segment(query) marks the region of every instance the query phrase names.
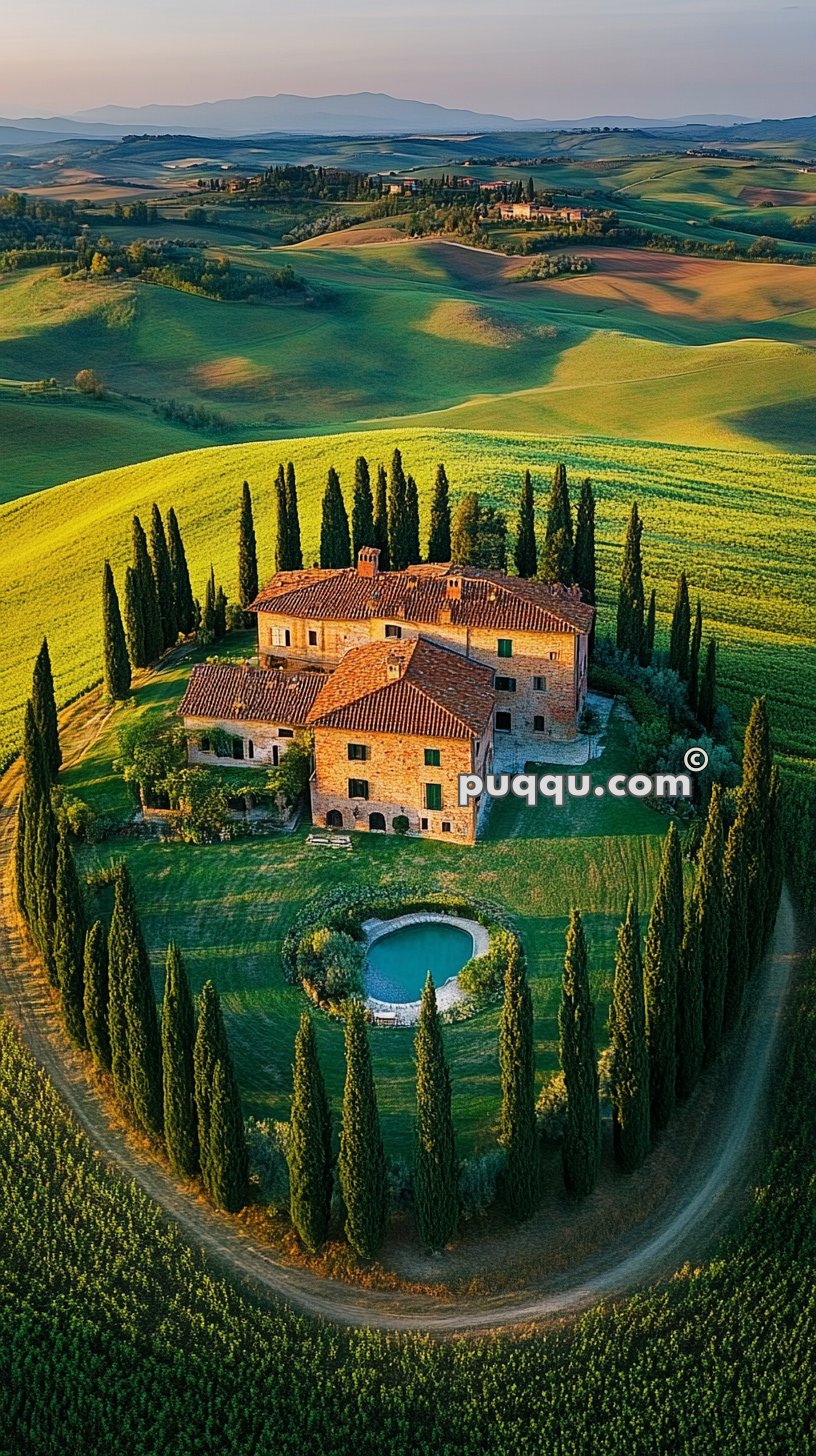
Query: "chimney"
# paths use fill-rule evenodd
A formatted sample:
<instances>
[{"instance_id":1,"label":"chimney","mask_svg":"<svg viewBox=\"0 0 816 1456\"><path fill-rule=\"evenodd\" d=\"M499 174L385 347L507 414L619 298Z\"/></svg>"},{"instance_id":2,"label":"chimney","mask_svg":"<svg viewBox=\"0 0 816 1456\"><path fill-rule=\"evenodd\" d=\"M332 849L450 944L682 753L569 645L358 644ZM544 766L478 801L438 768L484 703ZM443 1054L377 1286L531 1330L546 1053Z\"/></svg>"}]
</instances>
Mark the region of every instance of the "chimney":
<instances>
[{"instance_id":1,"label":"chimney","mask_svg":"<svg viewBox=\"0 0 816 1456\"><path fill-rule=\"evenodd\" d=\"M379 559L380 553L379 548L369 547L361 547L358 553L357 562L357 573L359 577L372 580L377 577L379 570Z\"/></svg>"},{"instance_id":2,"label":"chimney","mask_svg":"<svg viewBox=\"0 0 816 1456\"><path fill-rule=\"evenodd\" d=\"M446 579L446 596L449 601L457 601L461 600L462 594L462 576L448 576Z\"/></svg>"},{"instance_id":3,"label":"chimney","mask_svg":"<svg viewBox=\"0 0 816 1456\"><path fill-rule=\"evenodd\" d=\"M386 656L386 664L387 678L389 682L397 680L402 676L404 665L404 658L399 654L392 651Z\"/></svg>"}]
</instances>

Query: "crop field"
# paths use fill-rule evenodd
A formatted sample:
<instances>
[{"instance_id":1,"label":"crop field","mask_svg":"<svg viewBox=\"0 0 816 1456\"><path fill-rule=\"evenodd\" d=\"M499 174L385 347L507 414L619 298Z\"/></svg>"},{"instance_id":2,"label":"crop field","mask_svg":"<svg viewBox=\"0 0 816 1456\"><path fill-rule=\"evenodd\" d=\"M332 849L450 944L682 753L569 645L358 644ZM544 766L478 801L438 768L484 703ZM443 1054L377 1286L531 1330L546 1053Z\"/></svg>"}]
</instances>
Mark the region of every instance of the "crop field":
<instances>
[{"instance_id":1,"label":"crop field","mask_svg":"<svg viewBox=\"0 0 816 1456\"><path fill-rule=\"evenodd\" d=\"M446 461L454 500L467 489L478 489L513 517L522 470L532 469L541 516L554 461L566 460L575 493L581 476L591 474L597 493L601 632L612 625L625 519L635 497L645 518L645 586L657 588L659 640L664 642L678 570L687 570L693 594L700 593L708 629L719 638L722 695L743 725L753 696L761 688L769 693L777 748L786 757L813 758L816 747L813 719L816 619L816 459L644 445L592 437L582 438L403 429L211 448L180 454L80 480L0 508L7 586L0 610L5 651L0 669L3 754L16 746L31 664L43 632L49 633L59 699L64 702L100 677L98 593L103 558L110 557L119 583L130 553L130 521L134 511L146 518L153 500L176 509L185 539L195 592L201 596L211 561L229 596L236 594L238 505L241 482L249 479L254 495L261 573L272 573L275 528L272 483L279 459L293 459L297 470L306 561L317 555L320 504L328 466L337 465L349 503L354 458L363 452L375 466L399 445L418 483L424 535L435 464Z\"/></svg>"}]
</instances>

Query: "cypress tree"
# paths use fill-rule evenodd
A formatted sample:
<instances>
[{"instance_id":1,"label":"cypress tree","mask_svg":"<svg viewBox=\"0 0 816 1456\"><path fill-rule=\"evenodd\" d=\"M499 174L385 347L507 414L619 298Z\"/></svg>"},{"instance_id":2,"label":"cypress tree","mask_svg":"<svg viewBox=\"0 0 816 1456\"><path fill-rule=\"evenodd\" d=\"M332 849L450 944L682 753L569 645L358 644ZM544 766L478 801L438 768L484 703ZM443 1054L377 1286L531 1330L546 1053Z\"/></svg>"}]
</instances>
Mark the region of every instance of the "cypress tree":
<instances>
[{"instance_id":1,"label":"cypress tree","mask_svg":"<svg viewBox=\"0 0 816 1456\"><path fill-rule=\"evenodd\" d=\"M171 565L163 521L158 506L155 502L151 510L150 535L150 556L158 603L162 637L162 646L165 650L175 645L179 631L175 607L175 597Z\"/></svg>"},{"instance_id":2,"label":"cypress tree","mask_svg":"<svg viewBox=\"0 0 816 1456\"><path fill-rule=\"evenodd\" d=\"M617 647L634 658L639 658L642 646L644 627L644 590L643 586L641 544L643 526L636 502L632 506L626 532L617 610Z\"/></svg>"},{"instance_id":3,"label":"cypress tree","mask_svg":"<svg viewBox=\"0 0 816 1456\"><path fill-rule=\"evenodd\" d=\"M703 993L698 892L695 884L685 916L683 937L678 965L677 1034L677 1072L676 1093L679 1100L687 1100L698 1082L703 1060Z\"/></svg>"},{"instance_id":4,"label":"cypress tree","mask_svg":"<svg viewBox=\"0 0 816 1456\"><path fill-rule=\"evenodd\" d=\"M535 533L535 515L533 490L530 470L525 470L520 494L518 523L514 559L517 575L523 578L533 578L537 571L537 549Z\"/></svg>"},{"instance_id":5,"label":"cypress tree","mask_svg":"<svg viewBox=\"0 0 816 1456\"><path fill-rule=\"evenodd\" d=\"M785 851L780 778L778 767L774 765L771 771L769 795L769 812L767 824L767 851L766 858L767 872L764 925L764 944L773 932L779 904L784 874Z\"/></svg>"},{"instance_id":6,"label":"cypress tree","mask_svg":"<svg viewBox=\"0 0 816 1456\"><path fill-rule=\"evenodd\" d=\"M222 1056L216 1063L214 1069L210 1113L210 1141L208 1157L209 1177L209 1190L217 1206L231 1213L239 1212L247 1203L249 1192L249 1175L243 1116L238 1090L228 1059Z\"/></svg>"},{"instance_id":7,"label":"cypress tree","mask_svg":"<svg viewBox=\"0 0 816 1456\"><path fill-rule=\"evenodd\" d=\"M476 492L469 492L462 497L453 515L452 524L452 556L457 565L480 565L480 530L482 515L479 497Z\"/></svg>"},{"instance_id":8,"label":"cypress tree","mask_svg":"<svg viewBox=\"0 0 816 1456\"><path fill-rule=\"evenodd\" d=\"M194 1084L193 1053L195 1033L194 1011L186 969L179 948L172 941L167 949L161 1025L163 1108L165 1142L171 1166L177 1174L187 1177L196 1173L199 1168L197 1121Z\"/></svg>"},{"instance_id":9,"label":"cypress tree","mask_svg":"<svg viewBox=\"0 0 816 1456\"><path fill-rule=\"evenodd\" d=\"M355 465L355 477L351 524L352 534L352 560L356 562L359 552L363 547L375 547L374 516L374 505L368 463L364 456L358 456Z\"/></svg>"},{"instance_id":10,"label":"cypress tree","mask_svg":"<svg viewBox=\"0 0 816 1456\"><path fill-rule=\"evenodd\" d=\"M157 585L148 549L146 536L138 516L133 517L133 567L137 575L139 596L144 627L144 640L147 663L153 662L160 656L163 649L163 631Z\"/></svg>"},{"instance_id":11,"label":"cypress tree","mask_svg":"<svg viewBox=\"0 0 816 1456\"><path fill-rule=\"evenodd\" d=\"M708 730L712 730L716 707L716 639L710 638L707 647L703 671L698 693L697 716L700 723Z\"/></svg>"},{"instance_id":12,"label":"cypress tree","mask_svg":"<svg viewBox=\"0 0 816 1456\"><path fill-rule=\"evenodd\" d=\"M96 920L88 929L85 939L83 962L83 1013L88 1044L96 1062L104 1070L109 1071L111 1066L111 1051L109 1025L108 950L104 926L100 920Z\"/></svg>"},{"instance_id":13,"label":"cypress tree","mask_svg":"<svg viewBox=\"0 0 816 1456\"><path fill-rule=\"evenodd\" d=\"M32 703L28 700L24 717L23 748L24 779L21 799L22 809L20 817L24 827L22 846L18 843L15 866L19 884L19 861L22 860L22 895L18 892L18 903L24 904L26 917L33 937L38 941L38 912L40 887L38 870L37 853L39 826L44 804L50 800L50 779L41 736L36 725Z\"/></svg>"},{"instance_id":14,"label":"cypress tree","mask_svg":"<svg viewBox=\"0 0 816 1456\"><path fill-rule=\"evenodd\" d=\"M650 1126L649 1088L649 1059L646 1043L645 1014L639 921L633 900L630 896L626 917L619 930L610 1024L613 1058L613 1135L616 1160L625 1171L633 1171L641 1165L648 1153Z\"/></svg>"},{"instance_id":15,"label":"cypress tree","mask_svg":"<svg viewBox=\"0 0 816 1456\"><path fill-rule=\"evenodd\" d=\"M393 454L389 480L388 498L389 557L392 570L404 570L409 563L408 550L409 531L407 523L407 484L403 468L401 452L396 448Z\"/></svg>"},{"instance_id":16,"label":"cypress tree","mask_svg":"<svg viewBox=\"0 0 816 1456\"><path fill-rule=\"evenodd\" d=\"M748 869L749 830L747 814L744 809L739 811L728 835L725 850L723 872L725 913L727 922L728 954L724 1012L724 1030L731 1031L737 1023L742 1007L744 990L751 963L751 953L749 941Z\"/></svg>"},{"instance_id":17,"label":"cypress tree","mask_svg":"<svg viewBox=\"0 0 816 1456\"><path fill-rule=\"evenodd\" d=\"M202 988L198 1005L198 1017L193 1057L194 1073L194 1085L199 1156L202 1179L206 1188L211 1189L210 1133L211 1129L211 1109L213 1082L215 1067L223 1055L226 1037L218 995L212 981L207 981Z\"/></svg>"},{"instance_id":18,"label":"cypress tree","mask_svg":"<svg viewBox=\"0 0 816 1456\"><path fill-rule=\"evenodd\" d=\"M574 546L572 516L568 487L566 468L563 463L558 463L555 468L547 510L546 530L540 577L545 581L553 583L570 584L572 577Z\"/></svg>"},{"instance_id":19,"label":"cypress tree","mask_svg":"<svg viewBox=\"0 0 816 1456\"><path fill-rule=\"evenodd\" d=\"M62 760L59 737L53 677L47 639L44 637L34 665L31 700L35 722L42 741L45 762L51 781L56 779Z\"/></svg>"},{"instance_id":20,"label":"cypress tree","mask_svg":"<svg viewBox=\"0 0 816 1456\"><path fill-rule=\"evenodd\" d=\"M58 833L56 820L49 793L43 796L39 809L34 854L34 871L36 886L36 902L37 911L34 929L34 937L41 953L49 980L54 986L58 986L56 963L54 955L54 943L56 928L56 887L58 844Z\"/></svg>"},{"instance_id":21,"label":"cypress tree","mask_svg":"<svg viewBox=\"0 0 816 1456\"><path fill-rule=\"evenodd\" d=\"M220 584L216 593L214 608L214 628L216 640L221 640L225 636L227 628L226 616L227 614L227 598L223 588Z\"/></svg>"},{"instance_id":22,"label":"cypress tree","mask_svg":"<svg viewBox=\"0 0 816 1456\"><path fill-rule=\"evenodd\" d=\"M20 913L24 919L28 920L28 905L26 887L26 823L24 795L20 794L17 804L15 829L14 856L15 899Z\"/></svg>"},{"instance_id":23,"label":"cypress tree","mask_svg":"<svg viewBox=\"0 0 816 1456\"><path fill-rule=\"evenodd\" d=\"M148 1134L160 1137L163 1131L161 1050L158 1020L147 951L138 917L132 885L126 866L122 864L117 869L109 942L109 1005L112 1069L117 1092L124 1104L132 1109L137 1123Z\"/></svg>"},{"instance_id":24,"label":"cypress tree","mask_svg":"<svg viewBox=\"0 0 816 1456\"><path fill-rule=\"evenodd\" d=\"M106 559L103 569L103 677L105 693L111 700L118 701L128 698L131 686L131 668L119 604L110 563Z\"/></svg>"},{"instance_id":25,"label":"cypress tree","mask_svg":"<svg viewBox=\"0 0 816 1456\"><path fill-rule=\"evenodd\" d=\"M561 999L558 1016L560 1064L563 1072L567 1098L566 1118L562 1154L565 1186L573 1192L582 1196L590 1193L596 1184L600 1155L600 1103L594 1027L594 1008L590 994L586 943L580 913L573 909L567 932Z\"/></svg>"},{"instance_id":26,"label":"cypress tree","mask_svg":"<svg viewBox=\"0 0 816 1456\"><path fill-rule=\"evenodd\" d=\"M415 478L410 474L406 477L406 523L405 527L407 563L411 565L421 563L420 528L418 494Z\"/></svg>"},{"instance_id":27,"label":"cypress tree","mask_svg":"<svg viewBox=\"0 0 816 1456\"><path fill-rule=\"evenodd\" d=\"M379 569L385 571L390 570L389 537L389 530L387 496L387 482L385 468L380 463L378 467L374 509L374 544L379 550Z\"/></svg>"},{"instance_id":28,"label":"cypress tree","mask_svg":"<svg viewBox=\"0 0 816 1456\"><path fill-rule=\"evenodd\" d=\"M124 606L124 627L128 654L133 667L140 668L147 666L149 660L139 575L135 568L129 566L125 571Z\"/></svg>"},{"instance_id":29,"label":"cypress tree","mask_svg":"<svg viewBox=\"0 0 816 1456\"><path fill-rule=\"evenodd\" d=\"M84 967L85 919L79 882L66 831L62 830L58 839L56 867L55 904L54 959L65 1027L71 1040L81 1047L88 1046L84 1018Z\"/></svg>"},{"instance_id":30,"label":"cypress tree","mask_svg":"<svg viewBox=\"0 0 816 1456\"><path fill-rule=\"evenodd\" d=\"M320 566L326 568L348 568L351 564L351 548L348 518L342 494L339 477L334 467L329 467L327 482L323 498L320 545Z\"/></svg>"},{"instance_id":31,"label":"cypress tree","mask_svg":"<svg viewBox=\"0 0 816 1456\"><path fill-rule=\"evenodd\" d=\"M433 982L429 971L423 990L415 1042L417 1114L413 1180L418 1234L423 1245L436 1252L443 1250L455 1234L458 1221L458 1171L451 1103L451 1088Z\"/></svg>"},{"instance_id":32,"label":"cypress tree","mask_svg":"<svg viewBox=\"0 0 816 1456\"><path fill-rule=\"evenodd\" d=\"M304 1246L311 1251L319 1249L326 1240L329 1228L333 1182L330 1110L319 1060L313 1022L308 1013L303 1012L295 1039L292 1095L288 1152L291 1220Z\"/></svg>"},{"instance_id":33,"label":"cypress tree","mask_svg":"<svg viewBox=\"0 0 816 1456\"><path fill-rule=\"evenodd\" d=\"M301 570L303 566L303 561L296 478L294 463L290 460L287 464L286 471L286 487L285 491L288 538L289 570Z\"/></svg>"},{"instance_id":34,"label":"cypress tree","mask_svg":"<svg viewBox=\"0 0 816 1456\"><path fill-rule=\"evenodd\" d=\"M596 601L595 503L591 480L587 477L583 480L576 515L575 543L572 576L580 588L583 600L594 606Z\"/></svg>"},{"instance_id":35,"label":"cypress tree","mask_svg":"<svg viewBox=\"0 0 816 1456\"><path fill-rule=\"evenodd\" d=\"M288 512L284 468L282 462L278 469L274 487L276 504L276 533L275 556L275 571L280 572L290 570L290 546Z\"/></svg>"},{"instance_id":36,"label":"cypress tree","mask_svg":"<svg viewBox=\"0 0 816 1456\"><path fill-rule=\"evenodd\" d=\"M674 1109L677 1068L676 1056L678 969L683 927L683 876L680 843L675 824L671 822L664 844L658 880L645 942L643 967L646 1037L649 1060L651 1127L653 1132L666 1129Z\"/></svg>"},{"instance_id":37,"label":"cypress tree","mask_svg":"<svg viewBox=\"0 0 816 1456\"><path fill-rule=\"evenodd\" d=\"M201 630L204 638L211 641L216 639L217 620L216 609L216 590L214 572L214 568L211 563L210 571L205 590L205 598L201 621Z\"/></svg>"},{"instance_id":38,"label":"cypress tree","mask_svg":"<svg viewBox=\"0 0 816 1456\"><path fill-rule=\"evenodd\" d=\"M699 668L702 637L702 615L700 598L698 596L696 606L695 617L690 639L688 685L688 699L692 712L697 713L699 686Z\"/></svg>"},{"instance_id":39,"label":"cypress tree","mask_svg":"<svg viewBox=\"0 0 816 1456\"><path fill-rule=\"evenodd\" d=\"M690 636L691 626L690 603L686 574L681 572L677 585L670 632L669 659L669 667L678 673L682 679L687 680L689 676L690 662Z\"/></svg>"},{"instance_id":40,"label":"cypress tree","mask_svg":"<svg viewBox=\"0 0 816 1456\"><path fill-rule=\"evenodd\" d=\"M350 1002L345 1024L346 1075L343 1098L338 1171L346 1214L345 1231L348 1242L363 1259L371 1259L379 1252L385 1235L387 1216L386 1164L380 1128L367 1031L365 1008L360 1001Z\"/></svg>"},{"instance_id":41,"label":"cypress tree","mask_svg":"<svg viewBox=\"0 0 816 1456\"><path fill-rule=\"evenodd\" d=\"M712 787L706 825L699 852L696 884L700 933L700 949L703 990L703 1024L704 1064L709 1065L717 1054L722 1038L725 996L728 967L728 928L725 910L723 873L724 845L722 797L722 785L716 784Z\"/></svg>"},{"instance_id":42,"label":"cypress tree","mask_svg":"<svg viewBox=\"0 0 816 1456\"><path fill-rule=\"evenodd\" d=\"M435 563L445 563L451 560L451 520L449 494L449 484L444 464L438 464L431 507L427 561Z\"/></svg>"},{"instance_id":43,"label":"cypress tree","mask_svg":"<svg viewBox=\"0 0 816 1456\"><path fill-rule=\"evenodd\" d=\"M239 602L246 616L247 609L257 596L259 587L256 540L251 494L248 482L243 481L239 525L238 566L238 596ZM247 618L247 624L251 626L251 619Z\"/></svg>"},{"instance_id":44,"label":"cypress tree","mask_svg":"<svg viewBox=\"0 0 816 1456\"><path fill-rule=\"evenodd\" d=\"M643 640L639 660L642 666L649 666L653 657L656 620L656 593L654 588L651 592L644 627Z\"/></svg>"},{"instance_id":45,"label":"cypress tree","mask_svg":"<svg viewBox=\"0 0 816 1456\"><path fill-rule=\"evenodd\" d=\"M173 585L174 609L179 630L186 635L196 630L196 614L185 550L175 510L171 507L167 516L167 540Z\"/></svg>"},{"instance_id":46,"label":"cypress tree","mask_svg":"<svg viewBox=\"0 0 816 1456\"><path fill-rule=\"evenodd\" d=\"M532 1002L521 948L514 939L505 971L503 1000L499 1030L499 1059L502 1095L500 1139L507 1152L506 1196L510 1215L520 1221L529 1218L536 1208L540 1193L539 1144L535 1112L535 1077Z\"/></svg>"},{"instance_id":47,"label":"cypress tree","mask_svg":"<svg viewBox=\"0 0 816 1456\"><path fill-rule=\"evenodd\" d=\"M762 696L754 701L745 734L743 756L743 779L739 795L740 813L744 812L746 822L747 897L749 921L749 942L751 954L751 970L756 968L762 953L764 928L768 917L768 888L769 862L767 836L770 817L770 789L773 764L766 698Z\"/></svg>"}]
</instances>

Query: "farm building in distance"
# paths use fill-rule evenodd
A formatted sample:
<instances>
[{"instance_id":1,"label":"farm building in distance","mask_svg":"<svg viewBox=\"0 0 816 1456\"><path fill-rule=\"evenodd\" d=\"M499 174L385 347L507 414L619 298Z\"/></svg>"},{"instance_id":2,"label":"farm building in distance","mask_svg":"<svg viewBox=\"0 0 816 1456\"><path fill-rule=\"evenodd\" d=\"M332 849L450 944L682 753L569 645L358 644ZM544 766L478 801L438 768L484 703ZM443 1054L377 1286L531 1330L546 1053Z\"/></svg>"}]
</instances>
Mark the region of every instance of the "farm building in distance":
<instances>
[{"instance_id":1,"label":"farm building in distance","mask_svg":"<svg viewBox=\"0 0 816 1456\"><path fill-rule=\"evenodd\" d=\"M251 609L258 617L258 668L206 664L194 668L181 706L191 762L276 765L300 730L312 734L315 764L310 786L313 822L331 827L410 832L439 839L452 835L472 843L478 831L478 805L458 808L457 775L490 772L496 765L544 756L546 739L573 739L587 691L588 641L595 610L582 601L578 589L547 585L473 567L429 563L398 572L381 572L376 548L363 548L355 568L279 572L259 594Z\"/></svg>"},{"instance_id":2,"label":"farm building in distance","mask_svg":"<svg viewBox=\"0 0 816 1456\"><path fill-rule=\"evenodd\" d=\"M498 214L501 220L558 222L572 224L582 223L590 217L588 211L578 207L552 207L529 202L502 202L497 205Z\"/></svg>"}]
</instances>

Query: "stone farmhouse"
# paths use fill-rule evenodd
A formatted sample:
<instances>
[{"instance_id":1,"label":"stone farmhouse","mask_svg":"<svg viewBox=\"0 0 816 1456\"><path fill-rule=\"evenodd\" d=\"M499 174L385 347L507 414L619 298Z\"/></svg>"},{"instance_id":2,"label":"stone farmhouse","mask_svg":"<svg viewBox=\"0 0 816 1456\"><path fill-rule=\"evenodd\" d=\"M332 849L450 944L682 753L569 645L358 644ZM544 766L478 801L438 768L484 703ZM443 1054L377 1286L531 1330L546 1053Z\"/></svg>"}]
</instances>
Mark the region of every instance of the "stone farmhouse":
<instances>
[{"instance_id":1,"label":"stone farmhouse","mask_svg":"<svg viewBox=\"0 0 816 1456\"><path fill-rule=\"evenodd\" d=\"M311 733L315 763L310 784L312 817L316 825L414 834L472 842L478 832L479 804L458 808L458 777L546 757L546 741L574 738L587 691L588 645L595 610L582 601L578 589L546 585L479 568L429 563L398 572L380 572L378 550L364 547L354 568L279 572L260 593L251 609L258 618L258 668L215 664L195 666L181 706L191 762L275 766L300 731Z\"/></svg>"}]
</instances>

